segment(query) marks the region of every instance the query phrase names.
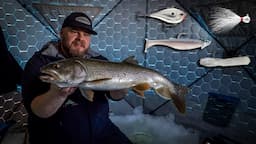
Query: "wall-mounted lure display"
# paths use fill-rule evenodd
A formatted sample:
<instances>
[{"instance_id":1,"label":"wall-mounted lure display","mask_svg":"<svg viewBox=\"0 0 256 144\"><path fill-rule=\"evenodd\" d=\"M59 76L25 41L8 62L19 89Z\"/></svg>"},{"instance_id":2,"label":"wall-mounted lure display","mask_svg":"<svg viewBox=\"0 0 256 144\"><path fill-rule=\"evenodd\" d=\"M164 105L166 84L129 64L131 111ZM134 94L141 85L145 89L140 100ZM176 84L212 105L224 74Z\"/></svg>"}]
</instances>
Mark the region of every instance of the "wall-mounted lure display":
<instances>
[{"instance_id":1,"label":"wall-mounted lure display","mask_svg":"<svg viewBox=\"0 0 256 144\"><path fill-rule=\"evenodd\" d=\"M160 20L168 24L170 24L175 25L180 23L184 20L187 15L185 12L177 8L171 7L173 8L168 8L154 12L148 15L138 15L135 17L148 17Z\"/></svg>"},{"instance_id":2,"label":"wall-mounted lure display","mask_svg":"<svg viewBox=\"0 0 256 144\"><path fill-rule=\"evenodd\" d=\"M212 58L208 57L202 58L199 60L200 65L207 67L219 67L217 66L224 67L237 66L248 65L250 62L250 58L247 56L240 56L240 57L224 58Z\"/></svg>"},{"instance_id":3,"label":"wall-mounted lure display","mask_svg":"<svg viewBox=\"0 0 256 144\"><path fill-rule=\"evenodd\" d=\"M211 41L210 40L206 40L190 39L189 39L171 38L170 39L154 40L145 39L145 41L144 52L147 53L148 48L158 45L159 46L165 46L178 50L190 50L200 48L202 49L210 45L211 43Z\"/></svg>"}]
</instances>

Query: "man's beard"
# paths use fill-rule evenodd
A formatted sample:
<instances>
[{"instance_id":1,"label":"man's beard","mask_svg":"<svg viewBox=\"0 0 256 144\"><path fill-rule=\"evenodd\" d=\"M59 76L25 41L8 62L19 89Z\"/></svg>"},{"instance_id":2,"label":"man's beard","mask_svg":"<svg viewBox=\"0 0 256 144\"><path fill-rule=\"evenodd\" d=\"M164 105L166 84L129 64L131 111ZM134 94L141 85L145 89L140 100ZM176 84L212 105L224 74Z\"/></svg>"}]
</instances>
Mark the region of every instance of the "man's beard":
<instances>
[{"instance_id":1,"label":"man's beard","mask_svg":"<svg viewBox=\"0 0 256 144\"><path fill-rule=\"evenodd\" d=\"M61 47L63 55L68 58L69 57L83 57L88 50L83 51L82 53L79 51L75 51L75 50L71 48L72 44L74 44L74 42L71 43L70 48L69 46L66 42L65 44L66 41L65 40L65 38L63 39L61 44L62 48ZM83 44L82 44L83 46L85 45ZM79 43L81 43L80 41Z\"/></svg>"}]
</instances>

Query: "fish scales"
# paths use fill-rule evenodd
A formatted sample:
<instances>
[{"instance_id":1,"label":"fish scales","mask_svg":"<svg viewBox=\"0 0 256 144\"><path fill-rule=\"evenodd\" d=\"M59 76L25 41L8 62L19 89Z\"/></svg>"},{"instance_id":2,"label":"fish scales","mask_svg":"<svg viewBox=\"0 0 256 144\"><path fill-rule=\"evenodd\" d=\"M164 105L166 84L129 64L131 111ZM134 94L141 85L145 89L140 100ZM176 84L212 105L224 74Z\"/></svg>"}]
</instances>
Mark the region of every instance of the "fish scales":
<instances>
[{"instance_id":1,"label":"fish scales","mask_svg":"<svg viewBox=\"0 0 256 144\"><path fill-rule=\"evenodd\" d=\"M54 62L53 62L41 68L41 74L40 79L45 82L57 84L60 87L79 87L82 93L88 100L93 101L93 95L87 96L88 90L108 90L131 89L139 95L139 96L144 97L144 91L145 91L151 88L161 97L168 100L173 100L173 102L179 111L183 113L185 112L185 99L184 97L188 90L186 87L179 85L173 83L156 71L139 65L133 64L126 60L123 62L111 62L107 61L90 59L78 58L70 58Z\"/></svg>"},{"instance_id":2,"label":"fish scales","mask_svg":"<svg viewBox=\"0 0 256 144\"><path fill-rule=\"evenodd\" d=\"M153 88L153 84L159 82L163 83L163 82L170 87L173 92L175 92L175 91L172 85L167 82L167 81L168 80L161 76L153 70L149 69L146 69L140 66L128 63L122 63L122 65L120 65L120 63L101 61L102 60L81 60L81 61L84 65L88 74L88 79L86 79L86 81L90 81L105 80L106 83L103 85L101 82L99 85L98 90L103 90L107 88L112 89L118 89L127 88L127 86L132 87L138 85L136 84L145 83L149 83ZM95 90L95 83L91 86L90 87L88 83L84 83L86 84L80 86L88 87L92 88L93 86ZM119 84L115 86L114 85L114 84ZM108 84L112 84L113 85L108 85Z\"/></svg>"}]
</instances>

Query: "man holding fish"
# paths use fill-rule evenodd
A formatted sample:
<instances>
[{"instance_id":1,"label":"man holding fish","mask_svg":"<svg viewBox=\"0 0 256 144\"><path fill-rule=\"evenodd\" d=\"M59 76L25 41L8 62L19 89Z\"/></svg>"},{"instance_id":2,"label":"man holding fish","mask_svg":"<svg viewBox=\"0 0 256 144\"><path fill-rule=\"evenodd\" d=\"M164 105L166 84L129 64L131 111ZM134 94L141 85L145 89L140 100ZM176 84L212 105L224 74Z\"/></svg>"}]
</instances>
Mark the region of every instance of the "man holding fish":
<instances>
[{"instance_id":1,"label":"man holding fish","mask_svg":"<svg viewBox=\"0 0 256 144\"><path fill-rule=\"evenodd\" d=\"M126 89L106 91L96 91L88 90L81 93L78 88L74 86L68 87L60 87L52 83L43 82L39 77L43 75L40 71L41 67L55 61L67 58L76 57L82 57L86 59L92 59L90 58L106 60L103 56L99 55L92 51L89 47L91 39L91 34L95 35L97 34L92 28L92 23L89 17L83 13L73 12L64 21L60 33L60 40L55 42L48 42L40 51L35 53L25 66L24 75L22 85L22 95L24 100L24 104L29 114L28 123L29 138L30 144L88 144L86 143L95 144L103 143L122 144L130 144L131 142L111 121L108 116L109 108L107 97L116 100L120 100L126 95L127 91ZM85 99L83 95L88 95L94 102Z\"/></svg>"}]
</instances>

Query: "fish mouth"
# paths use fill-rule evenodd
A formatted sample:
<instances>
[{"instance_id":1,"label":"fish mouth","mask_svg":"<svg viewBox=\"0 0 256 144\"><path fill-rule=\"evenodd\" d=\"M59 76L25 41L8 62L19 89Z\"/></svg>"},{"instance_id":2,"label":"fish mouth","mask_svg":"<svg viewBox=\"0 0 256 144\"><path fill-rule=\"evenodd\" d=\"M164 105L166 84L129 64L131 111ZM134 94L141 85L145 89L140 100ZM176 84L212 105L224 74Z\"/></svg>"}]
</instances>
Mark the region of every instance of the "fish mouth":
<instances>
[{"instance_id":1,"label":"fish mouth","mask_svg":"<svg viewBox=\"0 0 256 144\"><path fill-rule=\"evenodd\" d=\"M183 21L184 20L187 18L187 14L185 13L183 13L181 17Z\"/></svg>"},{"instance_id":2,"label":"fish mouth","mask_svg":"<svg viewBox=\"0 0 256 144\"><path fill-rule=\"evenodd\" d=\"M53 70L43 70L41 71L42 75L39 77L42 81L47 82L52 82L61 80L61 78L57 72Z\"/></svg>"}]
</instances>

